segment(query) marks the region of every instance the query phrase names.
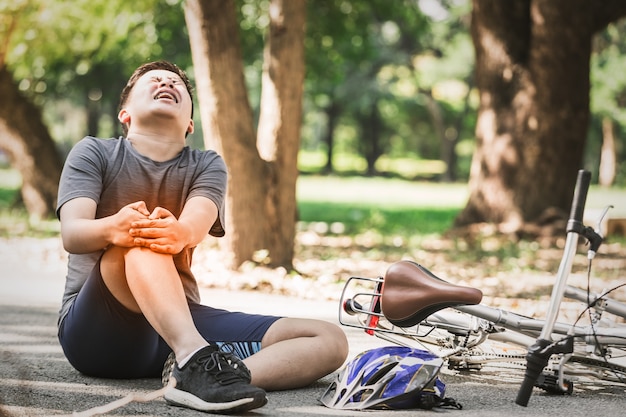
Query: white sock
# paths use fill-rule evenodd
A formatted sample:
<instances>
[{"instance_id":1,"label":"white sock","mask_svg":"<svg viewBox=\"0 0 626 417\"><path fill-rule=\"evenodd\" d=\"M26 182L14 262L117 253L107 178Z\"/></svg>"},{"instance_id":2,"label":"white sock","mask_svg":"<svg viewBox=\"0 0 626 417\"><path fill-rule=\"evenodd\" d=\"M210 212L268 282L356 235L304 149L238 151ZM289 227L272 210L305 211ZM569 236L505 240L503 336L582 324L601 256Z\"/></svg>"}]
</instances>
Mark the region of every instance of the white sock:
<instances>
[{"instance_id":1,"label":"white sock","mask_svg":"<svg viewBox=\"0 0 626 417\"><path fill-rule=\"evenodd\" d=\"M190 354L181 360L177 360L178 366L180 368L181 368L190 360L192 356L200 350L207 346L209 345L207 345L199 348L190 353Z\"/></svg>"}]
</instances>

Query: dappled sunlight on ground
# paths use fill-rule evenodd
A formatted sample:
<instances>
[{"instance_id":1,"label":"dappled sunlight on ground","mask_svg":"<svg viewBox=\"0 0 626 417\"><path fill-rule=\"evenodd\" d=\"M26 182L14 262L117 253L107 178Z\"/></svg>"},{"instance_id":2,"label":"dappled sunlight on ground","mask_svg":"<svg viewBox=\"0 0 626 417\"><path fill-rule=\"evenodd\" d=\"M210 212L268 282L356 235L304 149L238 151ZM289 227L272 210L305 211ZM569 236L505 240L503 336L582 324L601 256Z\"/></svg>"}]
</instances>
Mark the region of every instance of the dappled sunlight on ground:
<instances>
[{"instance_id":1,"label":"dappled sunlight on ground","mask_svg":"<svg viewBox=\"0 0 626 417\"><path fill-rule=\"evenodd\" d=\"M485 242L467 242L453 238L430 237L420 242L403 245L392 238L365 234L355 237L305 230L298 233L294 263L295 271L288 271L283 268L272 269L253 262L246 263L237 271L231 271L224 267L224 254L212 239L201 244L194 254L194 271L201 286L238 290L251 290L311 299L338 300L346 280L352 276L372 278L383 275L391 263L404 259L412 260L425 266L442 279L462 285L474 286L484 292L484 303L497 307L505 307L530 316L541 316L545 311L561 256L562 247L541 245L531 242L514 242L491 239ZM45 238L16 237L0 239L0 252L4 258L27 264L28 268L53 270L64 276L67 256L58 237ZM591 291L601 292L626 282L626 244L608 243L601 248L594 261ZM581 288L587 288L585 247L581 245L574 263L574 272L569 282ZM579 313L580 303L572 303L571 307L566 303L563 309L570 309L572 316ZM615 299L626 301L626 290L622 287L615 292Z\"/></svg>"},{"instance_id":2,"label":"dappled sunlight on ground","mask_svg":"<svg viewBox=\"0 0 626 417\"><path fill-rule=\"evenodd\" d=\"M418 246L405 247L389 244L393 239L380 240L373 237L356 238L317 233L309 230L299 233L294 265L297 271L289 274L283 269L273 269L251 264L245 265L240 272L225 271L219 262L223 256L214 245L206 244L197 251L195 272L203 285L236 289L249 289L293 295L299 297L338 300L346 280L352 276L373 278L383 275L391 263L403 259L409 259L424 265L441 278L459 284L480 288L485 295L484 302L495 307L506 307L530 316L542 316L545 312L562 254L562 241L551 246L529 242L504 242L493 239L477 248L471 248L467 242L437 237L428 238ZM618 243L603 245L594 261L591 291L600 292L626 283L626 246ZM585 246L581 246L575 260L570 283L581 288L587 287ZM564 310L570 311L567 316L577 316L580 312L580 303L564 303ZM614 292L616 299L626 301L626 289L620 288Z\"/></svg>"}]
</instances>

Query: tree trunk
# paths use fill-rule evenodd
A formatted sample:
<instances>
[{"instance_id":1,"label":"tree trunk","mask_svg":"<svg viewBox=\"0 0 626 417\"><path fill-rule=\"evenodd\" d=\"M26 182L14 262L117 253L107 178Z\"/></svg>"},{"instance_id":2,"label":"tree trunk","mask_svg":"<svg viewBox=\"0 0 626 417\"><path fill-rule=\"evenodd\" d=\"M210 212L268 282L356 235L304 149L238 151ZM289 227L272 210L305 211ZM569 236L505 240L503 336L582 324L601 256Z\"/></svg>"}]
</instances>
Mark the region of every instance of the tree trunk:
<instances>
[{"instance_id":1,"label":"tree trunk","mask_svg":"<svg viewBox=\"0 0 626 417\"><path fill-rule=\"evenodd\" d=\"M366 171L366 176L373 176L378 173L376 169L375 164L378 159L383 153L383 147L381 143L381 139L383 127L383 122L378 109L378 102L375 101L370 104L369 112L357 115L361 133L361 151L366 161L367 166Z\"/></svg>"},{"instance_id":2,"label":"tree trunk","mask_svg":"<svg viewBox=\"0 0 626 417\"><path fill-rule=\"evenodd\" d=\"M99 124L102 111L101 100L93 100L88 96L85 101L86 105L87 113L87 134L91 136L98 137L99 133Z\"/></svg>"},{"instance_id":3,"label":"tree trunk","mask_svg":"<svg viewBox=\"0 0 626 417\"><path fill-rule=\"evenodd\" d=\"M598 181L601 186L608 187L612 185L616 174L616 151L614 130L613 121L608 117L604 117L602 120L602 143L599 167L599 174Z\"/></svg>"},{"instance_id":4,"label":"tree trunk","mask_svg":"<svg viewBox=\"0 0 626 417\"><path fill-rule=\"evenodd\" d=\"M0 129L0 147L8 156L12 167L19 171L22 178L21 196L26 209L33 221L53 216L55 212L58 187L62 167L62 163L54 142L42 120L41 111L25 97L21 93L14 82L11 73L4 67L0 67Z\"/></svg>"},{"instance_id":5,"label":"tree trunk","mask_svg":"<svg viewBox=\"0 0 626 417\"><path fill-rule=\"evenodd\" d=\"M456 166L457 160L455 148L458 141L458 131L453 136L448 134L444 116L442 108L433 96L431 90L421 90L426 99L426 104L433 126L434 131L440 142L440 154L442 159L446 165L446 170L443 174L442 181L447 182L452 182L456 180Z\"/></svg>"},{"instance_id":6,"label":"tree trunk","mask_svg":"<svg viewBox=\"0 0 626 417\"><path fill-rule=\"evenodd\" d=\"M224 158L229 170L227 209L225 223L227 234L225 245L232 257L225 261L232 267L237 267L262 251L268 254L263 261L273 266L281 265L291 269L296 216L295 187L297 175L297 156L301 110L301 92L304 67L302 62L304 14L304 1L285 2L273 1L270 7L271 26L266 54L267 61L264 76L262 113L259 130L259 149L253 126L254 122L245 84L234 0L190 0L185 3L185 16L189 33L206 148L216 149Z\"/></svg>"},{"instance_id":7,"label":"tree trunk","mask_svg":"<svg viewBox=\"0 0 626 417\"><path fill-rule=\"evenodd\" d=\"M334 138L336 127L338 123L341 112L340 107L333 98L330 105L325 108L326 119L327 119L325 135L323 140L326 145L326 163L322 173L331 174L334 172L333 164L334 146Z\"/></svg>"},{"instance_id":8,"label":"tree trunk","mask_svg":"<svg viewBox=\"0 0 626 417\"><path fill-rule=\"evenodd\" d=\"M300 133L302 117L302 100L305 69L304 62L304 43L306 12L305 0L272 0L269 9L270 21L269 38L265 45L260 113L257 139L260 155L265 161L272 161L269 180L270 184L266 199L266 223L270 264L274 266L283 266L291 268L293 260L296 216L296 183L298 175L297 159L300 146Z\"/></svg>"},{"instance_id":9,"label":"tree trunk","mask_svg":"<svg viewBox=\"0 0 626 417\"><path fill-rule=\"evenodd\" d=\"M521 231L526 224L538 220L547 208L553 208L565 212L569 211L577 171L581 166L589 119L589 72L592 35L611 19L617 19L620 15L608 13L605 9L611 7L614 13L626 13L626 6L614 1L599 3L587 0L522 0L511 2L488 0L473 0L472 34L476 55L476 84L480 92L480 103L476 131L477 145L471 166L469 202L456 220L456 226L487 222L499 224L503 232Z\"/></svg>"}]
</instances>

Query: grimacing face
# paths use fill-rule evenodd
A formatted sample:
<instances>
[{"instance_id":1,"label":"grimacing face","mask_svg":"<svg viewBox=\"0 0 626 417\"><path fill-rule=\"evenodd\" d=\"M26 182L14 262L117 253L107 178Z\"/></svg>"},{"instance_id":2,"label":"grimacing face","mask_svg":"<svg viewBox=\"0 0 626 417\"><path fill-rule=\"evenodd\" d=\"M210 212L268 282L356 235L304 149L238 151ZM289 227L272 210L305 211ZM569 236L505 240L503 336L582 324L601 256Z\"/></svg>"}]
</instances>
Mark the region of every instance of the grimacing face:
<instances>
[{"instance_id":1,"label":"grimacing face","mask_svg":"<svg viewBox=\"0 0 626 417\"><path fill-rule=\"evenodd\" d=\"M120 112L119 118L123 125L128 126L132 124L133 119L158 116L171 118L173 123L179 124L182 132L186 134L193 132L192 109L192 99L184 81L178 74L164 69L155 69L146 72L136 79Z\"/></svg>"},{"instance_id":2,"label":"grimacing face","mask_svg":"<svg viewBox=\"0 0 626 417\"><path fill-rule=\"evenodd\" d=\"M129 79L126 85L121 92L119 108L120 114L120 121L125 135L127 134L130 121L126 122L122 121L121 115L121 111L127 107L127 103L131 94L135 89L137 83L144 78L147 73L154 71L165 71L166 77L160 77L164 80L171 80L178 85L182 82L184 85L191 102L191 119L193 119L193 88L190 81L185 72L176 65L167 61L162 60L147 63L142 65L135 70ZM167 75L167 72L172 73Z\"/></svg>"}]
</instances>

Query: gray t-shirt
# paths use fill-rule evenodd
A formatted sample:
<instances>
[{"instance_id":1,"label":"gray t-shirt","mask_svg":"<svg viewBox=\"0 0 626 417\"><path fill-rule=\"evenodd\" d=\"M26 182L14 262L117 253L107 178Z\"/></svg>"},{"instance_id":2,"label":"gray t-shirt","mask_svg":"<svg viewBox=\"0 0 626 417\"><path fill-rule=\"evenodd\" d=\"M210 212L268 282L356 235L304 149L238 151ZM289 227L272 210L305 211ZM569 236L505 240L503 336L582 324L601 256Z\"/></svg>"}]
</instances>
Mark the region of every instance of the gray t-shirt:
<instances>
[{"instance_id":1,"label":"gray t-shirt","mask_svg":"<svg viewBox=\"0 0 626 417\"><path fill-rule=\"evenodd\" d=\"M193 150L186 146L174 159L162 162L156 162L138 153L126 138L103 139L86 137L73 147L68 156L63 169L59 186L57 209L57 217L61 208L67 201L80 197L92 198L97 204L96 219L115 214L124 206L137 201L145 201L149 212L158 206L168 209L178 218L187 200L196 196L203 196L212 200L218 208L218 216L209 233L214 236L220 237L224 235L224 202L226 190L227 171L223 159L214 151ZM69 254L68 271L59 319L60 323L104 250L85 254ZM180 274L187 298L194 302L200 302L198 287L190 268L194 248L189 248L174 256L175 265Z\"/></svg>"}]
</instances>

